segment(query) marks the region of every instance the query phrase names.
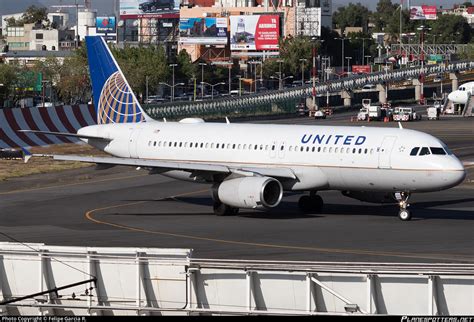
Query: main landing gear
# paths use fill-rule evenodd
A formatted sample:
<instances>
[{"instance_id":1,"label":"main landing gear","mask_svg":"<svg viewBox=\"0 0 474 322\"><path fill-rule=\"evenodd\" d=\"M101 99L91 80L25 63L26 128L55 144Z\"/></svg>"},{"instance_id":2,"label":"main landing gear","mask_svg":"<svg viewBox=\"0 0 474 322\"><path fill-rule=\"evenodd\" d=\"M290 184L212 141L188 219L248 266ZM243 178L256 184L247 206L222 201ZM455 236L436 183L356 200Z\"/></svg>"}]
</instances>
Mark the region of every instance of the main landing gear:
<instances>
[{"instance_id":1,"label":"main landing gear","mask_svg":"<svg viewBox=\"0 0 474 322\"><path fill-rule=\"evenodd\" d=\"M309 196L303 196L299 199L298 206L302 212L314 212L319 213L322 211L324 203L322 198L314 192L311 192Z\"/></svg>"},{"instance_id":2,"label":"main landing gear","mask_svg":"<svg viewBox=\"0 0 474 322\"><path fill-rule=\"evenodd\" d=\"M410 196L410 193L404 192L400 192L402 193L396 193L395 196L397 200L399 203L400 208L399 215L399 219L403 221L407 221L411 220L411 212L407 209L410 205L408 204L408 200Z\"/></svg>"},{"instance_id":3,"label":"main landing gear","mask_svg":"<svg viewBox=\"0 0 474 322\"><path fill-rule=\"evenodd\" d=\"M215 201L213 206L214 212L215 215L220 216L230 216L237 215L239 211L239 208L232 207L224 204L219 201Z\"/></svg>"}]
</instances>

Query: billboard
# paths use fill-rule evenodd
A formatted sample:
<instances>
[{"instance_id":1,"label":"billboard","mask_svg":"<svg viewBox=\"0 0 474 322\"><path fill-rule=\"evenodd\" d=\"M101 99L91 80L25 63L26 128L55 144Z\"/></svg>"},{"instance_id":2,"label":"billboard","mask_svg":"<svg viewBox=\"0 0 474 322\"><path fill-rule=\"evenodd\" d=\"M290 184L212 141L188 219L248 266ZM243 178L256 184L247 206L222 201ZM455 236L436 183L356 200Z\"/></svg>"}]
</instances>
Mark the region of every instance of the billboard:
<instances>
[{"instance_id":1,"label":"billboard","mask_svg":"<svg viewBox=\"0 0 474 322\"><path fill-rule=\"evenodd\" d=\"M163 15L170 13L175 13L179 12L180 0L120 0L120 15L121 19L127 19L150 18L166 18L168 17Z\"/></svg>"},{"instance_id":2,"label":"billboard","mask_svg":"<svg viewBox=\"0 0 474 322\"><path fill-rule=\"evenodd\" d=\"M355 73L361 74L365 73L366 74L371 73L371 66L369 65L352 65L352 72Z\"/></svg>"},{"instance_id":3,"label":"billboard","mask_svg":"<svg viewBox=\"0 0 474 322\"><path fill-rule=\"evenodd\" d=\"M99 34L104 34L115 33L116 31L116 18L114 17L97 17L96 20L96 29L97 29L96 33Z\"/></svg>"},{"instance_id":4,"label":"billboard","mask_svg":"<svg viewBox=\"0 0 474 322\"><path fill-rule=\"evenodd\" d=\"M231 50L256 50L260 51L265 50L279 50L279 44L280 29L279 22L279 16L273 15L254 15L250 16L230 16L230 36Z\"/></svg>"},{"instance_id":5,"label":"billboard","mask_svg":"<svg viewBox=\"0 0 474 322\"><path fill-rule=\"evenodd\" d=\"M187 44L227 44L227 18L181 18L179 27L180 37L180 42Z\"/></svg>"},{"instance_id":6,"label":"billboard","mask_svg":"<svg viewBox=\"0 0 474 322\"><path fill-rule=\"evenodd\" d=\"M424 5L422 6L411 6L410 9L410 20L436 20L437 18L437 10L436 6L432 6Z\"/></svg>"}]
</instances>

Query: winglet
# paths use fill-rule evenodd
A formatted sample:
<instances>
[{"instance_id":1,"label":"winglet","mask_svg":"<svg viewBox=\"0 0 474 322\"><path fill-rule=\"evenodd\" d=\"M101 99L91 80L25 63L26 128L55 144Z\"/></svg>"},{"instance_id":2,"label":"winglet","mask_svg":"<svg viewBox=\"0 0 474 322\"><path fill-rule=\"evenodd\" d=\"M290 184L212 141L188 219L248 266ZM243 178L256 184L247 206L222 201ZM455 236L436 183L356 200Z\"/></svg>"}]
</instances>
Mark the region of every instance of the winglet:
<instances>
[{"instance_id":1,"label":"winglet","mask_svg":"<svg viewBox=\"0 0 474 322\"><path fill-rule=\"evenodd\" d=\"M30 160L32 156L31 152L27 150L28 149L22 147L21 150L22 148L23 154L23 160L25 164Z\"/></svg>"},{"instance_id":2,"label":"winglet","mask_svg":"<svg viewBox=\"0 0 474 322\"><path fill-rule=\"evenodd\" d=\"M398 122L399 126L400 129L404 129L401 123L402 122Z\"/></svg>"}]
</instances>

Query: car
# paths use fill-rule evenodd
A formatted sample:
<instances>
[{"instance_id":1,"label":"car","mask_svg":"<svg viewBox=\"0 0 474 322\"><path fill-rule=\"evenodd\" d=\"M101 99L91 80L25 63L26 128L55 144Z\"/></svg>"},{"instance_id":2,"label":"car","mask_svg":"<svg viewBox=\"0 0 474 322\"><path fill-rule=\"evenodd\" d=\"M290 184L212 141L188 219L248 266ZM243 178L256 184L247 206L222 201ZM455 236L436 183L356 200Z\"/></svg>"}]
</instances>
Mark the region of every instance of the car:
<instances>
[{"instance_id":1,"label":"car","mask_svg":"<svg viewBox=\"0 0 474 322\"><path fill-rule=\"evenodd\" d=\"M231 90L230 95L233 96L238 96L240 93L240 91L238 90Z\"/></svg>"},{"instance_id":2,"label":"car","mask_svg":"<svg viewBox=\"0 0 474 322\"><path fill-rule=\"evenodd\" d=\"M149 13L150 12L155 12L159 10L159 9L163 10L167 9L169 10L173 10L175 5L173 0L156 0L152 1L147 1L139 5L139 9L143 12Z\"/></svg>"},{"instance_id":3,"label":"car","mask_svg":"<svg viewBox=\"0 0 474 322\"><path fill-rule=\"evenodd\" d=\"M372 91L376 89L376 85L374 84L367 84L362 87L362 91Z\"/></svg>"},{"instance_id":4,"label":"car","mask_svg":"<svg viewBox=\"0 0 474 322\"><path fill-rule=\"evenodd\" d=\"M317 119L326 119L326 115L323 111L319 110L318 110L314 112L314 118Z\"/></svg>"}]
</instances>

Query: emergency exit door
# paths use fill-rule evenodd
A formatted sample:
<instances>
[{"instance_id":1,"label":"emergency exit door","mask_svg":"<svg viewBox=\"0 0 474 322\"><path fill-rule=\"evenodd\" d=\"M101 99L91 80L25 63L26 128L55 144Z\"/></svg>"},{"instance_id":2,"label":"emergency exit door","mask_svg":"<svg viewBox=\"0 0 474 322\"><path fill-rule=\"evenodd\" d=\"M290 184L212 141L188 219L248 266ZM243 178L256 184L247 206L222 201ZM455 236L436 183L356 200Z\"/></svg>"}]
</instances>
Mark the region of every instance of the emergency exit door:
<instances>
[{"instance_id":1,"label":"emergency exit door","mask_svg":"<svg viewBox=\"0 0 474 322\"><path fill-rule=\"evenodd\" d=\"M395 144L397 138L393 136L385 136L382 143L378 150L379 158L379 168L384 169L390 169L391 167L391 154Z\"/></svg>"}]
</instances>

